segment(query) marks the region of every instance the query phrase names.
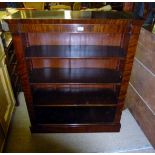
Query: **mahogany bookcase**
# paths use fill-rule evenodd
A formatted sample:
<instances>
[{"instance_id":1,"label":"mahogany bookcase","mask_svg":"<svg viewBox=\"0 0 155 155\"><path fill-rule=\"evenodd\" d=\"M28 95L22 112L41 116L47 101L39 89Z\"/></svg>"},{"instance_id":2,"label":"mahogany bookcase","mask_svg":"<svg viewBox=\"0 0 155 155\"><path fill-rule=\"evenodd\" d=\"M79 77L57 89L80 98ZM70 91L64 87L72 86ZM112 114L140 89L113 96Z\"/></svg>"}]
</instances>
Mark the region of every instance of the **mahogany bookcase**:
<instances>
[{"instance_id":1,"label":"mahogany bookcase","mask_svg":"<svg viewBox=\"0 0 155 155\"><path fill-rule=\"evenodd\" d=\"M117 132L121 129L120 120L125 98L133 62L140 30L142 24L142 20L135 19L132 14L121 12L100 12L78 11L20 11L5 19L8 24L13 37L13 41L16 53L18 64L18 68L29 114L31 123L31 132Z\"/></svg>"}]
</instances>

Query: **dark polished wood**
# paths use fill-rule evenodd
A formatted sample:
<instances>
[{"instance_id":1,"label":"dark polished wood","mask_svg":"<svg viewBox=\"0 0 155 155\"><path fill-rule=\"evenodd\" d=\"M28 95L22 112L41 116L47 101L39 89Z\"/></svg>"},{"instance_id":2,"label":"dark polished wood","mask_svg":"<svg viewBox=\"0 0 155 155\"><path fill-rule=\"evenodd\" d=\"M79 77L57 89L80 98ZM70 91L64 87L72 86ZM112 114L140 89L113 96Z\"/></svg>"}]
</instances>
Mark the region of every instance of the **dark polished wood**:
<instances>
[{"instance_id":1,"label":"dark polished wood","mask_svg":"<svg viewBox=\"0 0 155 155\"><path fill-rule=\"evenodd\" d=\"M100 84L93 83L95 84L91 83L92 84L88 83L36 83L38 84L34 83L30 83L30 84L32 87L33 88L41 89L44 88L48 88L46 89L51 88L49 89L54 88L94 88L94 89L96 88L111 89L115 91L118 91L120 86L120 83L114 84L116 83L106 83L102 84L98 83Z\"/></svg>"},{"instance_id":2,"label":"dark polished wood","mask_svg":"<svg viewBox=\"0 0 155 155\"><path fill-rule=\"evenodd\" d=\"M57 69L53 68L46 68L42 69L33 69L31 73L30 74L30 83L74 83L96 83L120 83L121 79L121 75L119 71L115 70L106 69L102 69L86 68L88 69L82 68L67 68L63 69L61 68Z\"/></svg>"},{"instance_id":3,"label":"dark polished wood","mask_svg":"<svg viewBox=\"0 0 155 155\"><path fill-rule=\"evenodd\" d=\"M11 16L6 19L13 35L22 83L31 120L31 132L111 132L120 130L120 120L129 79L134 55L137 43L140 27L143 21L133 18L132 13L118 12L109 12L69 11L21 11Z\"/></svg>"},{"instance_id":4,"label":"dark polished wood","mask_svg":"<svg viewBox=\"0 0 155 155\"><path fill-rule=\"evenodd\" d=\"M120 123L104 123L104 126L103 124L99 124L95 123L96 124L69 124L71 125L67 124L36 124L36 126L34 123L32 127L31 125L31 132L34 133L69 133L67 132L74 133L89 133L96 132L94 133L99 132L118 132L120 131L120 127L121 127Z\"/></svg>"},{"instance_id":5,"label":"dark polished wood","mask_svg":"<svg viewBox=\"0 0 155 155\"><path fill-rule=\"evenodd\" d=\"M117 64L122 64L122 61L118 58L85 58L60 58L53 58L49 57L51 58L35 58L27 59L28 66L30 70L34 69L51 68L84 68L92 68L96 69L96 68L100 69L105 68L113 70L117 69L120 66Z\"/></svg>"},{"instance_id":6,"label":"dark polished wood","mask_svg":"<svg viewBox=\"0 0 155 155\"><path fill-rule=\"evenodd\" d=\"M86 88L80 89L82 88L71 88L47 89L43 88L45 89L34 89L33 92L34 105L37 106L104 106L114 106L117 104L117 100L115 92L111 89Z\"/></svg>"},{"instance_id":7,"label":"dark polished wood","mask_svg":"<svg viewBox=\"0 0 155 155\"><path fill-rule=\"evenodd\" d=\"M118 46L105 46L87 45L62 45L56 46L58 45L54 45L50 46L31 46L26 49L26 57L31 58L50 58L48 57L57 58L114 58L112 57L124 58L126 53L125 52L123 49Z\"/></svg>"},{"instance_id":8,"label":"dark polished wood","mask_svg":"<svg viewBox=\"0 0 155 155\"><path fill-rule=\"evenodd\" d=\"M83 124L102 123L109 123L114 121L115 111L116 111L116 107L110 107L106 106L98 107L100 106L94 107L82 106L64 107L49 107L43 106L45 107L35 107L35 113L37 118L39 118L36 121L37 124Z\"/></svg>"},{"instance_id":9,"label":"dark polished wood","mask_svg":"<svg viewBox=\"0 0 155 155\"><path fill-rule=\"evenodd\" d=\"M119 33L82 33L66 33L56 32L58 33L52 32L43 32L45 33L40 32L38 33L28 33L27 37L28 39L29 46L48 45L85 45L90 45L111 46L120 46L120 42L122 35Z\"/></svg>"}]
</instances>

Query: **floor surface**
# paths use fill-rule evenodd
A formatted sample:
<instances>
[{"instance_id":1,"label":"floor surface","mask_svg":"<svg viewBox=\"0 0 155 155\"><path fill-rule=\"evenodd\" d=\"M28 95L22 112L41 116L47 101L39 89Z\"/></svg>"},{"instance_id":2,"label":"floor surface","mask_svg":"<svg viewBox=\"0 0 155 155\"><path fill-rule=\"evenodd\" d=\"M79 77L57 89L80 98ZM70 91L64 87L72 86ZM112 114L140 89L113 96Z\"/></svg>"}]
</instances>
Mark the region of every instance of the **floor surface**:
<instances>
[{"instance_id":1,"label":"floor surface","mask_svg":"<svg viewBox=\"0 0 155 155\"><path fill-rule=\"evenodd\" d=\"M122 125L120 133L51 133L35 134L31 134L29 127L30 123L27 111L23 93L19 93L20 107L16 107L12 122L9 131L8 137L4 151L5 152L10 153L14 152L14 153L18 152L29 153L29 152L34 153L41 153L45 152L58 153L90 153L88 152L96 153L100 152L101 153L128 152L136 153L137 152L144 152L146 153L155 152L155 151L134 119L130 112L126 108L123 112L121 122Z\"/></svg>"}]
</instances>

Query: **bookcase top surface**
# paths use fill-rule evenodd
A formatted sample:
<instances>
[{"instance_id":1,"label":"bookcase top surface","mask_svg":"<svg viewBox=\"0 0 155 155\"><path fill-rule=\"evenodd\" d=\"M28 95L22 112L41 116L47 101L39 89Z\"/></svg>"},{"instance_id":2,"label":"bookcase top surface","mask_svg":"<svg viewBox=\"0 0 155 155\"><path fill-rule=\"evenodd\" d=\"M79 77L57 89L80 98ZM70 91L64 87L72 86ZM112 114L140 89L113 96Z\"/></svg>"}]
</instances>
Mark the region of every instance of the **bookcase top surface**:
<instances>
[{"instance_id":1,"label":"bookcase top surface","mask_svg":"<svg viewBox=\"0 0 155 155\"><path fill-rule=\"evenodd\" d=\"M39 19L43 20L52 19L57 19L72 20L77 19L81 20L90 19L134 19L134 17L132 13L121 12L117 11L119 12L108 11L110 12L94 11L40 11L28 10L26 11L19 11L5 18L6 19L14 19L18 20L25 19Z\"/></svg>"}]
</instances>

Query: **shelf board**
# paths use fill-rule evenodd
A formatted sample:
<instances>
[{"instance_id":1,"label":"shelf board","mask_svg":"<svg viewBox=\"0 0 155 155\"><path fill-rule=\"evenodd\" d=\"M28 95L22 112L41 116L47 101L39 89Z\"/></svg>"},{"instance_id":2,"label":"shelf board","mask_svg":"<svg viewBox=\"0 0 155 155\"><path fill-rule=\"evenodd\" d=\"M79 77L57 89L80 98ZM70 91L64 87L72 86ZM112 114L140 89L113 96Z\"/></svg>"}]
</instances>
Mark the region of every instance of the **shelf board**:
<instances>
[{"instance_id":1,"label":"shelf board","mask_svg":"<svg viewBox=\"0 0 155 155\"><path fill-rule=\"evenodd\" d=\"M26 54L25 54L27 58L65 58L120 58L120 59L125 57L125 51L121 48L118 46L110 46L92 45L43 45L41 46L31 46L26 48Z\"/></svg>"},{"instance_id":2,"label":"shelf board","mask_svg":"<svg viewBox=\"0 0 155 155\"><path fill-rule=\"evenodd\" d=\"M63 83L61 84L68 83L66 84L73 83L71 84L77 83L81 83L85 84L90 83L94 84L111 83L119 83L121 82L121 78L120 71L109 69L105 69L87 68L58 68L44 68L40 69L33 69L30 74L30 82L31 84L44 83Z\"/></svg>"},{"instance_id":3,"label":"shelf board","mask_svg":"<svg viewBox=\"0 0 155 155\"><path fill-rule=\"evenodd\" d=\"M112 123L99 123L83 124L77 124L79 125L75 124L41 124L39 123L34 125L33 123L31 127L31 132L34 133L82 133L87 132L85 133L90 133L95 132L93 133L100 132L118 132L120 131L120 127L121 127L120 123L115 123L116 122Z\"/></svg>"},{"instance_id":4,"label":"shelf board","mask_svg":"<svg viewBox=\"0 0 155 155\"><path fill-rule=\"evenodd\" d=\"M33 90L33 101L35 106L76 106L116 106L117 104L117 99L116 95L112 89L103 89L85 88L65 88L61 89L56 89L58 90L52 89L37 89Z\"/></svg>"}]
</instances>

